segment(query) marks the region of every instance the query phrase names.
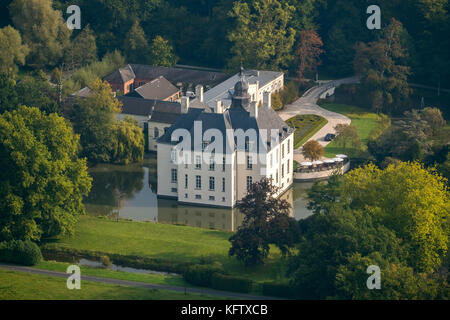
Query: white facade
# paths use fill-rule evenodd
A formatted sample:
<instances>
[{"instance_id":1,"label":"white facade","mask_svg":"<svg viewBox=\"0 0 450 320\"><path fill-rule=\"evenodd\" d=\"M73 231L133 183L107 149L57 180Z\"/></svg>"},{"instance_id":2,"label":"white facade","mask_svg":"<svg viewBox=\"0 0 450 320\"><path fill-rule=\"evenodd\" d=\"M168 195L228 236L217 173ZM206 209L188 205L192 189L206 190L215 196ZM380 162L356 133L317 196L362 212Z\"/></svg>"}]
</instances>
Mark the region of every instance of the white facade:
<instances>
[{"instance_id":1,"label":"white facade","mask_svg":"<svg viewBox=\"0 0 450 320\"><path fill-rule=\"evenodd\" d=\"M235 151L226 158L225 165L218 159L223 158L223 154L215 154L216 162L212 166L209 158L208 160L203 152L189 152L181 155L184 159L178 164L172 159L173 145L159 143L157 156L158 166L158 196L162 196L175 198L181 203L212 206L232 207L247 194L247 182L253 183L265 178L271 178L274 185L280 188L279 194L283 193L293 184L293 133L276 147L263 156L264 160L253 160L259 158L260 154L241 151ZM247 162L247 156L253 157L251 166ZM200 167L196 161L196 157L200 157ZM245 163L240 163L239 156L243 158Z\"/></svg>"}]
</instances>

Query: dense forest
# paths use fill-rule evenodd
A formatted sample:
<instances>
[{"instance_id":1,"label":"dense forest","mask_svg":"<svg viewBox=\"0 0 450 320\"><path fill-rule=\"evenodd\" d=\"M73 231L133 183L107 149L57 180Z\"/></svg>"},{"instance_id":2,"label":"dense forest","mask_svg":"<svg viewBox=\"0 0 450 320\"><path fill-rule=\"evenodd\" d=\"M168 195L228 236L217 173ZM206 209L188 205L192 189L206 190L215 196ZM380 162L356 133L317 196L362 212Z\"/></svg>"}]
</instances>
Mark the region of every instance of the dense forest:
<instances>
[{"instance_id":1,"label":"dense forest","mask_svg":"<svg viewBox=\"0 0 450 320\"><path fill-rule=\"evenodd\" d=\"M118 48L126 53L126 40L139 35L133 27L136 21L143 30L148 41L160 35L173 46L180 63L235 69L241 60L249 67L266 67L283 69L294 76L298 62L296 55L303 30L316 30L324 44L323 63L320 71L331 76L341 76L353 73L353 61L356 43L375 41L393 16L401 23L407 32L410 57L411 79L416 82L446 88L450 88L450 24L448 0L379 0L375 1L357 0L266 0L245 1L225 0L134 0L126 1L114 0L54 0L53 7L62 11L63 17L67 19L66 7L75 4L81 7L82 29L89 24L96 38L99 57ZM370 30L366 27L367 7L374 4L381 6L382 30ZM14 24L7 10L1 10L1 27ZM13 0L1 0L1 7L6 8ZM252 56L245 55L249 49L260 61L254 61Z\"/></svg>"}]
</instances>

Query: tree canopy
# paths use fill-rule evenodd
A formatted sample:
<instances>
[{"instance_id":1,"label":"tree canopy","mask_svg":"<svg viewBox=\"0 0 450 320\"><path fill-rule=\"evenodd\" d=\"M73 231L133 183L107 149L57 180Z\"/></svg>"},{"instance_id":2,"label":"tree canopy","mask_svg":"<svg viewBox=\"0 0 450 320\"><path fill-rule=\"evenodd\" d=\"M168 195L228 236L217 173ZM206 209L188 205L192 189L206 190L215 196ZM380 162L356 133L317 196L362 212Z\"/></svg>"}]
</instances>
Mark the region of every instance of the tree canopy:
<instances>
[{"instance_id":1,"label":"tree canopy","mask_svg":"<svg viewBox=\"0 0 450 320\"><path fill-rule=\"evenodd\" d=\"M87 172L86 160L77 158L79 137L73 133L72 129L63 118L54 113L47 115L35 108L21 106L17 110L4 112L0 117L0 163L3 169L0 173L0 195L3 200L0 204L0 241L7 240L39 240L43 238L72 233L77 217L85 212L81 199L89 192L91 185L91 180Z\"/></svg>"}]
</instances>

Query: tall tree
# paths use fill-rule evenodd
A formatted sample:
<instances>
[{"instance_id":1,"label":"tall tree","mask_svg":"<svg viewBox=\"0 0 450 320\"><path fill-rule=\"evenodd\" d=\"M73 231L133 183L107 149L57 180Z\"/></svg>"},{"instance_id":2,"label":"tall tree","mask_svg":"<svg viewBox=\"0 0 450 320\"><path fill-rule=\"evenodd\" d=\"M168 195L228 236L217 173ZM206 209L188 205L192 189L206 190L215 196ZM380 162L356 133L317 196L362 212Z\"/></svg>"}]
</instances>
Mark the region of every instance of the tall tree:
<instances>
[{"instance_id":1,"label":"tall tree","mask_svg":"<svg viewBox=\"0 0 450 320\"><path fill-rule=\"evenodd\" d=\"M254 0L249 3L240 1L235 2L232 10L229 14L236 22L236 27L229 32L228 37L232 44L231 52L233 57L227 62L230 69L236 69L242 62L247 68L268 69L272 69L277 70L285 68L292 62L293 57L292 50L295 40L295 31L292 27L288 27L294 8L287 4L283 4L276 0Z\"/></svg>"},{"instance_id":2,"label":"tall tree","mask_svg":"<svg viewBox=\"0 0 450 320\"><path fill-rule=\"evenodd\" d=\"M150 48L150 60L152 65L170 67L175 65L178 61L178 57L173 53L173 49L168 40L166 40L160 36L156 36L152 41Z\"/></svg>"},{"instance_id":3,"label":"tall tree","mask_svg":"<svg viewBox=\"0 0 450 320\"><path fill-rule=\"evenodd\" d=\"M144 31L140 25L139 21L135 21L130 30L125 40L124 45L124 51L128 62L133 63L139 63L144 64L149 62L149 58L150 50L147 38Z\"/></svg>"},{"instance_id":4,"label":"tall tree","mask_svg":"<svg viewBox=\"0 0 450 320\"><path fill-rule=\"evenodd\" d=\"M53 9L51 0L14 0L10 6L10 13L15 26L21 32L24 42L30 49L30 53L27 59L28 64L41 68L48 66L53 66L57 64L63 55L65 47L69 44L69 40L71 32L66 25L63 20L60 12Z\"/></svg>"},{"instance_id":5,"label":"tall tree","mask_svg":"<svg viewBox=\"0 0 450 320\"><path fill-rule=\"evenodd\" d=\"M283 254L287 254L297 237L297 226L295 220L288 215L291 207L287 200L282 200L276 197L279 190L272 183L269 179L263 179L252 184L247 194L237 206L240 211L244 214L244 220L237 232L228 240L232 243L228 254L235 257L246 265L254 265L263 263L269 252L271 243L277 245L281 250Z\"/></svg>"},{"instance_id":6,"label":"tall tree","mask_svg":"<svg viewBox=\"0 0 450 320\"><path fill-rule=\"evenodd\" d=\"M121 164L128 164L134 162L142 161L144 154L144 144L145 146L144 135L142 129L134 118L127 116L123 121L119 121L115 126L114 131L114 139L112 156L113 162Z\"/></svg>"},{"instance_id":7,"label":"tall tree","mask_svg":"<svg viewBox=\"0 0 450 320\"><path fill-rule=\"evenodd\" d=\"M29 51L27 46L22 43L22 39L19 32L10 26L0 29L0 72L9 73L7 74L15 73L18 69L17 65L24 65L26 57Z\"/></svg>"},{"instance_id":8,"label":"tall tree","mask_svg":"<svg viewBox=\"0 0 450 320\"><path fill-rule=\"evenodd\" d=\"M305 73L317 71L317 67L321 64L320 55L324 52L321 48L323 44L321 39L315 30L306 30L300 32L299 37L299 43L297 49L297 54L299 61L297 70L297 74L299 82L304 82L305 77Z\"/></svg>"},{"instance_id":9,"label":"tall tree","mask_svg":"<svg viewBox=\"0 0 450 320\"><path fill-rule=\"evenodd\" d=\"M74 106L72 120L76 133L80 134L80 141L82 148L82 155L86 157L90 161L95 163L100 162L110 162L112 159L112 152L114 141L114 127L116 123L115 115L120 111L120 102L113 96L110 85L98 79L92 83L90 87L93 93L91 96L79 100Z\"/></svg>"},{"instance_id":10,"label":"tall tree","mask_svg":"<svg viewBox=\"0 0 450 320\"><path fill-rule=\"evenodd\" d=\"M23 240L38 240L42 238L72 233L77 217L85 212L82 199L90 190L91 180L87 172L86 160L77 158L79 137L73 133L71 126L61 117L55 114L46 115L37 109L21 106L16 110L0 114L0 164L3 169L0 173L0 196L3 200L0 204L0 241L16 239Z\"/></svg>"},{"instance_id":11,"label":"tall tree","mask_svg":"<svg viewBox=\"0 0 450 320\"><path fill-rule=\"evenodd\" d=\"M87 65L97 60L97 52L96 39L94 34L92 30L88 24L71 42L69 46L65 49L64 60L68 71L72 71L79 68Z\"/></svg>"},{"instance_id":12,"label":"tall tree","mask_svg":"<svg viewBox=\"0 0 450 320\"><path fill-rule=\"evenodd\" d=\"M16 87L16 82L12 79L11 79L9 75L4 73L0 73L0 114L5 111L9 111L14 110L17 106L19 102L19 98L17 94Z\"/></svg>"},{"instance_id":13,"label":"tall tree","mask_svg":"<svg viewBox=\"0 0 450 320\"><path fill-rule=\"evenodd\" d=\"M408 163L400 162L389 166L384 170L380 170L375 165L371 165L353 170L346 175L345 179L343 195L351 201L351 207L355 209L359 208L371 214L376 222L381 224L394 231L397 237L402 239L404 245L408 250L407 264L418 271L431 272L440 266L448 248L449 232L447 228L450 215L450 196L442 178L434 172L424 169L420 163Z\"/></svg>"},{"instance_id":14,"label":"tall tree","mask_svg":"<svg viewBox=\"0 0 450 320\"><path fill-rule=\"evenodd\" d=\"M354 61L354 67L355 73L361 76L361 83L371 97L372 101L372 108L378 111L380 109L386 113L399 112L409 96L411 92L407 82L410 71L410 67L406 65L408 54L407 48L408 46L409 36L401 23L393 18L390 23L385 29L381 38L377 41L368 44L360 43L356 46L356 55Z\"/></svg>"}]
</instances>

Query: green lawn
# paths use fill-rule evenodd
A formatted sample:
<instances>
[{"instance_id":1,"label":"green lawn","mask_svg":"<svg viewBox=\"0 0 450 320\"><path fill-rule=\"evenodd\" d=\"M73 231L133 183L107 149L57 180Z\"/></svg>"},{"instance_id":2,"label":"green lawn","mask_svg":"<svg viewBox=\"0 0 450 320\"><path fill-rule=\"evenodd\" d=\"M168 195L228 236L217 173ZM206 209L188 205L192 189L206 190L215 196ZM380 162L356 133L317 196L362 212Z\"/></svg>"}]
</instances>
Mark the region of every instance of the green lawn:
<instances>
[{"instance_id":1,"label":"green lawn","mask_svg":"<svg viewBox=\"0 0 450 320\"><path fill-rule=\"evenodd\" d=\"M81 274L84 275L108 278L131 281L143 282L146 283L187 287L194 287L188 283L179 275L150 274L143 274L126 272L85 266L80 266ZM66 272L68 266L73 264L69 263L52 261L45 261L33 267L37 269L55 271L62 272Z\"/></svg>"},{"instance_id":2,"label":"green lawn","mask_svg":"<svg viewBox=\"0 0 450 320\"><path fill-rule=\"evenodd\" d=\"M271 252L266 263L262 266L246 268L235 259L228 256L230 245L228 239L233 233L215 230L148 222L115 221L107 219L87 216L82 216L78 222L74 237L65 237L50 245L57 247L61 246L74 249L126 255L134 255L181 263L198 263L204 261L212 262L217 261L221 263L226 271L232 274L246 277L256 281L264 281L285 279L286 261L280 258L280 254L278 248L271 248Z\"/></svg>"},{"instance_id":3,"label":"green lawn","mask_svg":"<svg viewBox=\"0 0 450 320\"><path fill-rule=\"evenodd\" d=\"M325 125L329 122L324 118L320 116L316 115L298 115L294 117L287 120L286 122L290 127L295 128L294 137L294 147L295 149L299 148L303 144L312 136Z\"/></svg>"},{"instance_id":4,"label":"green lawn","mask_svg":"<svg viewBox=\"0 0 450 320\"><path fill-rule=\"evenodd\" d=\"M333 157L337 154L346 154L352 157L359 157L367 148L367 144L369 136L374 129L376 129L380 122L381 117L374 113L369 112L359 107L349 105L325 103L320 105L323 108L338 113L344 114L351 119L351 124L356 127L360 138L362 142L361 149L359 150L349 147L345 149L338 145L333 141L325 147L325 157Z\"/></svg>"},{"instance_id":5,"label":"green lawn","mask_svg":"<svg viewBox=\"0 0 450 320\"><path fill-rule=\"evenodd\" d=\"M199 299L203 300L208 299L217 299L215 297L193 294L186 294L154 289L140 288L107 284L82 280L80 290L68 290L66 284L67 278L62 278L0 269L0 300L94 300L98 299L105 300L112 300L116 299L127 300L170 300Z\"/></svg>"}]
</instances>

